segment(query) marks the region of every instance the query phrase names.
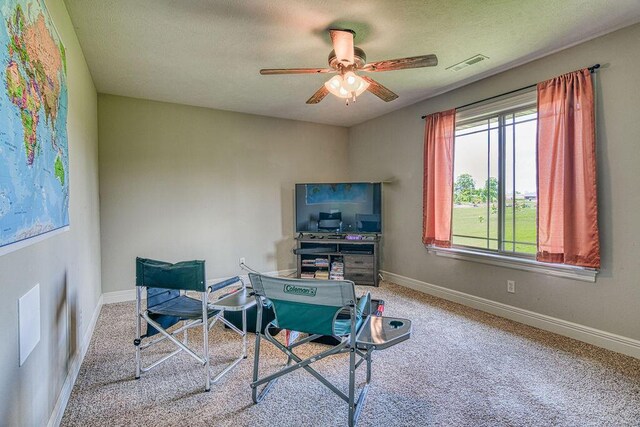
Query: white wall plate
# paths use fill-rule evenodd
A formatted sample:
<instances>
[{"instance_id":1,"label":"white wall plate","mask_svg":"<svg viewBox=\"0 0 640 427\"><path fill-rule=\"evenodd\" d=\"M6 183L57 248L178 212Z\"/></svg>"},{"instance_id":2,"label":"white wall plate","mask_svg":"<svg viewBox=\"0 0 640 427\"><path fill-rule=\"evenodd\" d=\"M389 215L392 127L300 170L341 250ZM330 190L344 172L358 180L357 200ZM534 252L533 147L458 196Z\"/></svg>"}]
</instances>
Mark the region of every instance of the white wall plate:
<instances>
[{"instance_id":1,"label":"white wall plate","mask_svg":"<svg viewBox=\"0 0 640 427\"><path fill-rule=\"evenodd\" d=\"M19 299L18 307L19 315L19 364L21 367L40 340L40 296L39 283Z\"/></svg>"}]
</instances>

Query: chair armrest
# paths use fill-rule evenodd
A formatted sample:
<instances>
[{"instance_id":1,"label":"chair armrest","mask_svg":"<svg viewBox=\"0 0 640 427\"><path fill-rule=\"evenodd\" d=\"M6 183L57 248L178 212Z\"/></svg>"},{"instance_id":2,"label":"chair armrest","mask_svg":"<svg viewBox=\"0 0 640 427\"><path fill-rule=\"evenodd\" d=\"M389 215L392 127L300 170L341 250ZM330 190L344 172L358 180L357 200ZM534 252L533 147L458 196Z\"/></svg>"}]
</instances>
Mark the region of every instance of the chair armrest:
<instances>
[{"instance_id":1,"label":"chair armrest","mask_svg":"<svg viewBox=\"0 0 640 427\"><path fill-rule=\"evenodd\" d=\"M370 292L366 292L360 299L356 307L357 315L364 317L369 316L371 313L371 296Z\"/></svg>"},{"instance_id":2,"label":"chair armrest","mask_svg":"<svg viewBox=\"0 0 640 427\"><path fill-rule=\"evenodd\" d=\"M370 316L363 325L356 338L359 348L367 348L371 347L375 350L381 350L395 345L410 338L412 331L412 325L411 321L407 319L397 318Z\"/></svg>"},{"instance_id":3,"label":"chair armrest","mask_svg":"<svg viewBox=\"0 0 640 427\"><path fill-rule=\"evenodd\" d=\"M234 277L230 278L221 282L216 283L208 287L209 292L214 292L218 290L222 289L235 283L240 282L242 283L244 288L244 282L240 279L239 275Z\"/></svg>"}]
</instances>

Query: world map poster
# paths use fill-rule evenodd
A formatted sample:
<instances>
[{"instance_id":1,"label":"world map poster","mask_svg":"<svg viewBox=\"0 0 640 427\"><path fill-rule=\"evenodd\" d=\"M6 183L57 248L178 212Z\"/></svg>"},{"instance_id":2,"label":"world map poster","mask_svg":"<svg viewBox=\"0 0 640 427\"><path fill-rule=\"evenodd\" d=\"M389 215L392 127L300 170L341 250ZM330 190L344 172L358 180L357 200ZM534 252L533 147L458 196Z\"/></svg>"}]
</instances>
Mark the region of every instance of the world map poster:
<instances>
[{"instance_id":1,"label":"world map poster","mask_svg":"<svg viewBox=\"0 0 640 427\"><path fill-rule=\"evenodd\" d=\"M39 0L1 0L0 5L0 226L0 254L8 245L69 226L69 162L67 132L67 91L65 50L43 2Z\"/></svg>"}]
</instances>

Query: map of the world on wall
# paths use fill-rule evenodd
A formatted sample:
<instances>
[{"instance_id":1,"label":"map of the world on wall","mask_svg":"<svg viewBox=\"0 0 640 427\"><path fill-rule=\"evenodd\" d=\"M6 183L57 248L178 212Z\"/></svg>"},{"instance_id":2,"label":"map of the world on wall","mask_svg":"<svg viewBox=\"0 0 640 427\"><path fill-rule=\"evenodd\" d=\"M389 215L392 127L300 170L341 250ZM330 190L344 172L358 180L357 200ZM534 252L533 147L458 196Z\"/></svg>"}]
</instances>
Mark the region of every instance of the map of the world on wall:
<instances>
[{"instance_id":1,"label":"map of the world on wall","mask_svg":"<svg viewBox=\"0 0 640 427\"><path fill-rule=\"evenodd\" d=\"M38 0L1 0L0 5L0 225L0 251L8 245L65 227L69 225L69 172L67 130L67 94L65 50L43 2Z\"/></svg>"}]
</instances>

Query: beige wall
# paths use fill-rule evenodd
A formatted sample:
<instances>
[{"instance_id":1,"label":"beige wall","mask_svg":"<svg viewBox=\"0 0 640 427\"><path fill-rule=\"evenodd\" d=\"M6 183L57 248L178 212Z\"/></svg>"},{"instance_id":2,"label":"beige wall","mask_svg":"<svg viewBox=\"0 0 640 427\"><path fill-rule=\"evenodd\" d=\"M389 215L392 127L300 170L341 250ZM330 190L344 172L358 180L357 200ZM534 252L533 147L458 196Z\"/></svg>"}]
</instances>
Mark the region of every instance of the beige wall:
<instances>
[{"instance_id":1,"label":"beige wall","mask_svg":"<svg viewBox=\"0 0 640 427\"><path fill-rule=\"evenodd\" d=\"M638 52L640 25L635 25L448 93L402 109L350 129L349 158L352 179L373 179L390 176L396 177L396 182L385 186L385 229L383 269L394 273L635 339L640 339L640 274L638 225L640 206L639 166L640 104L640 56ZM544 80L570 71L597 63L604 65L597 75L598 178L599 206L602 252L602 269L595 284L440 257L427 253L421 242L422 221L422 153L424 125L421 115L448 109ZM517 280L517 292L511 295L506 292L507 279Z\"/></svg>"},{"instance_id":2,"label":"beige wall","mask_svg":"<svg viewBox=\"0 0 640 427\"><path fill-rule=\"evenodd\" d=\"M78 350L101 294L99 221L97 135L97 95L64 3L59 0L48 0L47 5L67 51L69 109L68 114L68 131L70 174L70 230L25 248L0 257L0 351L0 425L33 426L46 424L55 404L68 371L70 360ZM40 283L41 303L41 340L23 366L19 368L17 299L32 288L36 283Z\"/></svg>"},{"instance_id":3,"label":"beige wall","mask_svg":"<svg viewBox=\"0 0 640 427\"><path fill-rule=\"evenodd\" d=\"M103 279L103 292L133 289L135 278L134 260L138 256L174 261L189 259L206 259L207 278L219 278L239 273L238 258L245 257L248 264L263 272L294 268L293 245L293 187L296 182L342 180L346 177L348 132L345 128L107 95L99 95L100 181Z\"/></svg>"}]
</instances>

